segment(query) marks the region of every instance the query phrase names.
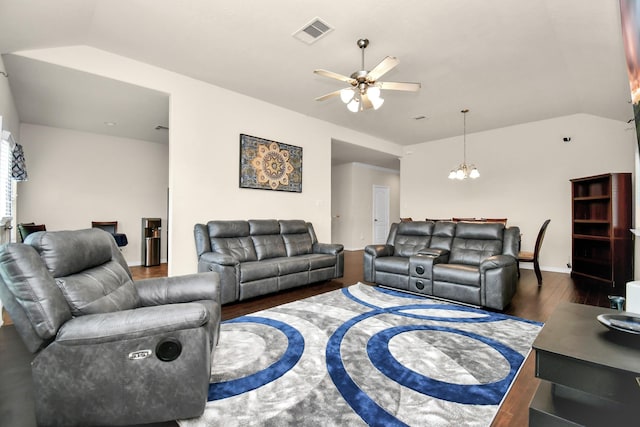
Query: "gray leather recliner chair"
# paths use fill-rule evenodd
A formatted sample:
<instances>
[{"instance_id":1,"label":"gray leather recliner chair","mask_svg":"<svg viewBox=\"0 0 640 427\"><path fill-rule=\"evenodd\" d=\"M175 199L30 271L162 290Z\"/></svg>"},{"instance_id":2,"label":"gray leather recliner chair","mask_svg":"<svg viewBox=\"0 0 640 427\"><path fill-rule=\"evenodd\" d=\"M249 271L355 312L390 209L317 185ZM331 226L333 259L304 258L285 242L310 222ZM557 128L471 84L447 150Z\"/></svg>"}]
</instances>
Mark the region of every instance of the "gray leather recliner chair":
<instances>
[{"instance_id":1,"label":"gray leather recliner chair","mask_svg":"<svg viewBox=\"0 0 640 427\"><path fill-rule=\"evenodd\" d=\"M24 244L10 243L0 247L0 297L28 349L35 354L32 370L37 423L43 426L129 425L188 418L202 415L207 400L212 354L218 339L220 320L219 276L214 272L175 277L150 279L133 282L128 268L112 236L99 228L74 231L40 232L29 235Z\"/></svg>"}]
</instances>

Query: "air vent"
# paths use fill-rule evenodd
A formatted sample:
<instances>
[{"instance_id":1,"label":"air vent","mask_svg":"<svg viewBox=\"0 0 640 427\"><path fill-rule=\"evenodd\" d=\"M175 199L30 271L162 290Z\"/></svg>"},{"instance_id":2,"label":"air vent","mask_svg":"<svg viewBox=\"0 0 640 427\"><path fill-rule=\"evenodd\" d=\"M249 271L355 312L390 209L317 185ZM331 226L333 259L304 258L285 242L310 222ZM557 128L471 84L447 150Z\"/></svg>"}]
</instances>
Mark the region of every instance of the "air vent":
<instances>
[{"instance_id":1,"label":"air vent","mask_svg":"<svg viewBox=\"0 0 640 427\"><path fill-rule=\"evenodd\" d=\"M317 17L306 24L300 29L293 33L293 37L299 40L308 44L312 44L333 30L333 28L329 24Z\"/></svg>"}]
</instances>

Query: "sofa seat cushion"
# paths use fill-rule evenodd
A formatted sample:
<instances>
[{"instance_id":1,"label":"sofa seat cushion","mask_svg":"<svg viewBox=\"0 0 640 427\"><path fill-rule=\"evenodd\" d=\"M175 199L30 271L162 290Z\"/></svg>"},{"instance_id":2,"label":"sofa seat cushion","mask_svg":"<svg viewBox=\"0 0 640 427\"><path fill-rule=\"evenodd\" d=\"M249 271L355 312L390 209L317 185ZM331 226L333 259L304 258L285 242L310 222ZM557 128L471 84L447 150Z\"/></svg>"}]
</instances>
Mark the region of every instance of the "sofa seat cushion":
<instances>
[{"instance_id":1,"label":"sofa seat cushion","mask_svg":"<svg viewBox=\"0 0 640 427\"><path fill-rule=\"evenodd\" d=\"M437 264L433 266L433 277L434 281L455 283L480 287L480 272L478 267L461 264Z\"/></svg>"},{"instance_id":2,"label":"sofa seat cushion","mask_svg":"<svg viewBox=\"0 0 640 427\"><path fill-rule=\"evenodd\" d=\"M375 263L375 267L377 271L399 274L409 275L409 262L410 258L406 257L391 256L389 257L376 258Z\"/></svg>"},{"instance_id":3,"label":"sofa seat cushion","mask_svg":"<svg viewBox=\"0 0 640 427\"><path fill-rule=\"evenodd\" d=\"M240 264L240 280L242 283L266 278L277 277L279 272L278 262L274 260L264 260L262 261L257 261L245 262Z\"/></svg>"},{"instance_id":4,"label":"sofa seat cushion","mask_svg":"<svg viewBox=\"0 0 640 427\"><path fill-rule=\"evenodd\" d=\"M303 257L286 257L282 258L273 259L273 262L276 262L278 266L278 272L279 276L302 272L307 272L309 269L309 260Z\"/></svg>"},{"instance_id":5,"label":"sofa seat cushion","mask_svg":"<svg viewBox=\"0 0 640 427\"><path fill-rule=\"evenodd\" d=\"M308 254L303 257L308 260L310 265L310 270L315 270L328 267L334 267L336 263L336 256L327 254Z\"/></svg>"}]
</instances>

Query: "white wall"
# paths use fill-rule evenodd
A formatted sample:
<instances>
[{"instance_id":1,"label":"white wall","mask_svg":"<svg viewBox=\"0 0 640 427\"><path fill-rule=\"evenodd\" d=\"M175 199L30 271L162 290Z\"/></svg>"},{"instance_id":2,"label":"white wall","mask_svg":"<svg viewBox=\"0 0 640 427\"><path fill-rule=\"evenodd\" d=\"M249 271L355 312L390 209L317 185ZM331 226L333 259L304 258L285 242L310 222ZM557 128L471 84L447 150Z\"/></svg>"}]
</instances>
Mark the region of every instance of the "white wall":
<instances>
[{"instance_id":1,"label":"white wall","mask_svg":"<svg viewBox=\"0 0 640 427\"><path fill-rule=\"evenodd\" d=\"M7 130L11 132L15 140L20 141L19 118L13 97L9 85L8 78L0 74L0 134L2 130ZM0 55L0 71L7 72L1 56ZM2 314L2 303L0 300L0 327L3 323ZM11 233L15 235L15 226Z\"/></svg>"},{"instance_id":2,"label":"white wall","mask_svg":"<svg viewBox=\"0 0 640 427\"><path fill-rule=\"evenodd\" d=\"M467 163L475 163L481 174L480 179L460 181L447 179L448 172L462 161L462 137L456 137L407 147L401 162L401 216L417 218L480 217L508 217L508 225L520 226L522 234L522 250L532 250L538 230L545 219L551 219L539 261L543 269L569 272L566 265L571 255L571 195L570 179L612 172L635 172L635 139L633 126L625 123L583 114L568 116L467 135ZM571 137L571 142L563 143L563 137Z\"/></svg>"},{"instance_id":3,"label":"white wall","mask_svg":"<svg viewBox=\"0 0 640 427\"><path fill-rule=\"evenodd\" d=\"M12 94L10 88L8 78L3 75L0 75L0 116L2 116L2 129L10 131L16 140L19 141L19 118ZM1 56L0 55L0 71L7 72Z\"/></svg>"},{"instance_id":4,"label":"white wall","mask_svg":"<svg viewBox=\"0 0 640 427\"><path fill-rule=\"evenodd\" d=\"M313 222L319 241L329 242L331 238L331 142L333 138L396 155L401 153L400 146L321 121L245 96L165 70L85 46L75 46L18 53L25 56L157 90L170 94L169 169L169 275L175 275L195 272L197 267L193 230L194 223L217 219L279 218L283 219L298 218ZM303 193L290 193L239 188L239 136L242 133L303 147Z\"/></svg>"},{"instance_id":5,"label":"white wall","mask_svg":"<svg viewBox=\"0 0 640 427\"><path fill-rule=\"evenodd\" d=\"M395 171L359 163L350 163L333 167L332 180L332 215L333 221L332 240L341 243L349 250L358 250L373 242L373 186L377 185L390 187L390 203L389 218L390 222L398 222L400 215L400 174Z\"/></svg>"},{"instance_id":6,"label":"white wall","mask_svg":"<svg viewBox=\"0 0 640 427\"><path fill-rule=\"evenodd\" d=\"M21 132L29 180L18 184L18 221L44 223L48 230L80 229L91 227L91 221L118 221L118 231L127 235L129 244L121 249L129 265L141 265L141 217L158 217L162 219L163 227L161 258L166 260L166 231L168 172L168 146L163 144L36 125L21 124Z\"/></svg>"},{"instance_id":7,"label":"white wall","mask_svg":"<svg viewBox=\"0 0 640 427\"><path fill-rule=\"evenodd\" d=\"M20 53L25 56L131 83L170 94L169 200L169 273L173 275L197 271L192 231L194 223L214 219L251 218L303 218L314 223L320 241L331 241L331 175L330 152L332 138L396 155L404 150L398 145L321 121L245 96L168 71L92 48L77 46L25 52ZM633 145L635 139L625 123L580 114L468 135L468 159L480 168L482 176L477 182L451 182L445 176L462 160L461 137L406 147L401 166L401 215L415 218L459 216L508 216L510 224L519 225L523 233L523 249L531 249L542 220L552 218L541 259L543 268L565 270L570 256L570 178L609 172L634 170ZM239 133L244 133L303 147L303 193L297 194L238 188ZM563 136L572 136L571 144L562 143ZM528 168L534 168L534 175L526 174Z\"/></svg>"}]
</instances>

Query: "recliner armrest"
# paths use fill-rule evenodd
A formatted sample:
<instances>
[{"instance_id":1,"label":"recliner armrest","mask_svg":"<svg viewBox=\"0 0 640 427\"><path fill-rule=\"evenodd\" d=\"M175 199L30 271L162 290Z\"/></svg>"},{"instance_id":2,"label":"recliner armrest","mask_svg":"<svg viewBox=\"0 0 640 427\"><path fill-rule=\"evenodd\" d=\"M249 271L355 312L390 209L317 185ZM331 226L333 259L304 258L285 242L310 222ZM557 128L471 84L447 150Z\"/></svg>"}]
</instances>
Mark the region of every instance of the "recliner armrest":
<instances>
[{"instance_id":1,"label":"recliner armrest","mask_svg":"<svg viewBox=\"0 0 640 427\"><path fill-rule=\"evenodd\" d=\"M206 324L209 319L209 313L203 305L198 303L182 303L151 307L145 307L117 312L87 315L74 318L64 324L59 330L56 339L56 343L64 345L84 345L118 341L182 330L197 328Z\"/></svg>"},{"instance_id":2,"label":"recliner armrest","mask_svg":"<svg viewBox=\"0 0 640 427\"><path fill-rule=\"evenodd\" d=\"M446 256L448 259L449 252L450 251L445 249L429 248L423 248L418 251L418 255L428 255L438 257Z\"/></svg>"},{"instance_id":3,"label":"recliner armrest","mask_svg":"<svg viewBox=\"0 0 640 427\"><path fill-rule=\"evenodd\" d=\"M481 262L479 267L481 274L488 270L504 267L510 265L517 263L514 257L507 255L496 255L487 258Z\"/></svg>"},{"instance_id":4,"label":"recliner armrest","mask_svg":"<svg viewBox=\"0 0 640 427\"><path fill-rule=\"evenodd\" d=\"M384 245L367 245L365 248L365 253L372 255L376 257L392 256L394 252L394 246L386 244Z\"/></svg>"},{"instance_id":5,"label":"recliner armrest","mask_svg":"<svg viewBox=\"0 0 640 427\"><path fill-rule=\"evenodd\" d=\"M344 245L340 244L315 243L313 246L313 253L336 255L344 250Z\"/></svg>"},{"instance_id":6,"label":"recliner armrest","mask_svg":"<svg viewBox=\"0 0 640 427\"><path fill-rule=\"evenodd\" d=\"M214 272L199 273L180 276L156 278L145 279L134 282L135 287L143 306L153 306L157 305L192 302L199 300L211 300L220 302L220 281L218 273Z\"/></svg>"},{"instance_id":7,"label":"recliner armrest","mask_svg":"<svg viewBox=\"0 0 640 427\"><path fill-rule=\"evenodd\" d=\"M239 264L239 261L230 255L214 252L206 252L201 255L198 262L208 262L217 264L221 265L234 266Z\"/></svg>"}]
</instances>

